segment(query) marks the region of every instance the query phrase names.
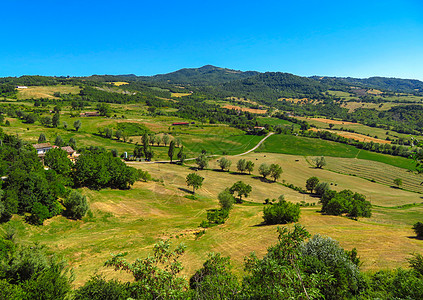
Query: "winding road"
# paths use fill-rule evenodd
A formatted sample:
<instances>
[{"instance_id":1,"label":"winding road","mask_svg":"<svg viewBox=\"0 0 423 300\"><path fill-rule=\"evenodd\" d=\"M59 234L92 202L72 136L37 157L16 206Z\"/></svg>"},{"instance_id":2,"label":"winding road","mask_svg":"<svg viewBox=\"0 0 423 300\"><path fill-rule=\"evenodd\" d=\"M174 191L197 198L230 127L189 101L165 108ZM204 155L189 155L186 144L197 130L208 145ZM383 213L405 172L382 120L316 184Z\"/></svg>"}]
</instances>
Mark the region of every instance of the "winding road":
<instances>
[{"instance_id":1,"label":"winding road","mask_svg":"<svg viewBox=\"0 0 423 300\"><path fill-rule=\"evenodd\" d=\"M269 132L264 138L260 140L258 144L251 149L247 151L240 154L232 155L234 157L242 156L254 151L255 150L269 137L274 134L273 132ZM163 163L170 163L170 160L165 160L167 161L128 161L125 163L130 164L144 164ZM185 159L185 161L194 160L197 158L187 158L189 159ZM213 157L220 156L222 155L210 155L206 157ZM180 160L173 160L173 162L177 162Z\"/></svg>"}]
</instances>

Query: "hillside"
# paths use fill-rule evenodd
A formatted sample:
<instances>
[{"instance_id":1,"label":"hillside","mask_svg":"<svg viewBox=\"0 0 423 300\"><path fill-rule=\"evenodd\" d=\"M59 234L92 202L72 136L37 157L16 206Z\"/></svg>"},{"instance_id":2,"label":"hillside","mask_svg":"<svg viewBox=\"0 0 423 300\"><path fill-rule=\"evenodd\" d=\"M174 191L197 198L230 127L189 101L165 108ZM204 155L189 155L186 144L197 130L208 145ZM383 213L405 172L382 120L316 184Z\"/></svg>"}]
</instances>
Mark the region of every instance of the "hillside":
<instances>
[{"instance_id":1,"label":"hillside","mask_svg":"<svg viewBox=\"0 0 423 300\"><path fill-rule=\"evenodd\" d=\"M139 78L143 80L155 82L163 82L171 84L184 84L198 86L222 84L223 83L232 81L251 77L255 75L259 74L259 72L253 71L246 71L246 72L224 68L216 67L211 65L207 65L199 68L186 68L173 72L165 74L161 74L148 77L144 76Z\"/></svg>"}]
</instances>

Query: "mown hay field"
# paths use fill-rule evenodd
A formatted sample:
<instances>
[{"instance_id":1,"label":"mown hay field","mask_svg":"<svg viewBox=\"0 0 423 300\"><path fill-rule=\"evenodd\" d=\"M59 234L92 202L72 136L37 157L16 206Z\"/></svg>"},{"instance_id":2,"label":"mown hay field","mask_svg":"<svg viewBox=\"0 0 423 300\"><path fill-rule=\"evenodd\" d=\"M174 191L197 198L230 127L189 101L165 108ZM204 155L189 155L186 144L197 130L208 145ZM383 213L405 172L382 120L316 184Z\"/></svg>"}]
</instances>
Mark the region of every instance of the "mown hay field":
<instances>
[{"instance_id":1,"label":"mown hay field","mask_svg":"<svg viewBox=\"0 0 423 300\"><path fill-rule=\"evenodd\" d=\"M23 89L18 89L17 100L29 99L46 98L55 99L59 99L56 97L54 97L54 93L59 92L62 94L66 94L70 93L73 94L77 94L80 92L80 88L78 86L62 85L55 86L29 86Z\"/></svg>"}]
</instances>

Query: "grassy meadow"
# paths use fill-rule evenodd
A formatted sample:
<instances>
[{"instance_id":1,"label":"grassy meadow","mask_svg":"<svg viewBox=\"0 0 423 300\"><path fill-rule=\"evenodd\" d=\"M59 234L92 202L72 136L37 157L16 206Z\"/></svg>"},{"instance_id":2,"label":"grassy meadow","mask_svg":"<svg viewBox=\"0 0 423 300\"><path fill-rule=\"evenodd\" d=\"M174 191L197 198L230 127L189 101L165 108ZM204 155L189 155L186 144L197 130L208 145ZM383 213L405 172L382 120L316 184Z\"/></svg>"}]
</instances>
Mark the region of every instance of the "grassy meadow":
<instances>
[{"instance_id":1,"label":"grassy meadow","mask_svg":"<svg viewBox=\"0 0 423 300\"><path fill-rule=\"evenodd\" d=\"M252 175L235 173L235 165L239 157L228 157L232 162L231 173L217 171L217 160L210 161L209 169L197 172L206 179L194 200L186 197L190 195L185 183L185 176L191 172L190 165L129 163L148 172L157 180L146 183L138 181L131 189L122 191L106 189L99 191L80 189L89 198L91 213L79 221L68 220L60 216L45 221L44 226L31 226L23 222L22 217L14 216L11 222L18 230L18 240L26 243L37 242L48 245L51 250L60 252L67 258L76 275L75 285L80 285L96 272L111 277L130 279L127 275L102 266L112 253L128 252L127 258L131 261L148 254L159 239L171 239L175 245L181 242L187 245L187 251L182 258L185 276L190 276L202 265L209 252L218 252L231 257L235 273L243 274L243 258L253 252L260 256L264 254L267 248L277 240L276 226L260 226L262 219L263 200L284 194L288 201L316 203L318 199L306 194L301 194L276 182L264 182L258 177L257 168L263 162L280 164L284 171L280 180L304 187L307 177L314 176L330 183L332 189L341 190L347 188L365 194L374 205L373 216L368 219L363 218L356 221L343 217L320 215L318 205L302 208L300 222L313 234L323 234L338 240L345 249L356 247L363 263L362 270L373 271L380 269L406 266L408 254L421 249L421 241L414 239L411 225L422 217L423 206L414 203L421 202L421 194L391 188L383 184L373 183L364 179L312 168L303 156L276 154L250 153L244 157L255 162L255 170ZM217 194L222 190L240 179L254 188L246 204L236 204L225 224L205 229L205 234L197 239L195 234L202 230L199 225L206 217L207 209L218 208Z\"/></svg>"}]
</instances>

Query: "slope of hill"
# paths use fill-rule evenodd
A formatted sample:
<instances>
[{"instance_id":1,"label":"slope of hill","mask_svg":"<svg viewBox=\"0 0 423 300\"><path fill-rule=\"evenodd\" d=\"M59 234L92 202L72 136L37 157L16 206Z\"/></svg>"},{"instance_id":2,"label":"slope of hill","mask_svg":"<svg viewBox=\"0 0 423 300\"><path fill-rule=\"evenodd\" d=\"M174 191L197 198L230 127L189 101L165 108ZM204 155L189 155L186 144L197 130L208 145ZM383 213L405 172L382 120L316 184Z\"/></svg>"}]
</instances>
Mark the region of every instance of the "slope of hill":
<instances>
[{"instance_id":1,"label":"slope of hill","mask_svg":"<svg viewBox=\"0 0 423 300\"><path fill-rule=\"evenodd\" d=\"M253 71L248 71L244 72L230 69L217 67L211 65L207 65L199 68L185 68L171 73L163 74L159 74L154 76L148 77L138 77L142 79L142 80L158 82L166 82L172 84L179 84L202 85L214 85L236 80L247 78L259 74L259 72Z\"/></svg>"},{"instance_id":2,"label":"slope of hill","mask_svg":"<svg viewBox=\"0 0 423 300\"><path fill-rule=\"evenodd\" d=\"M318 80L323 83L332 85L336 84L347 85L354 85L363 87L372 88L388 91L396 92L409 93L423 93L423 82L418 80L410 79L393 78L383 77L357 78L348 77L344 78L340 77L322 77L314 76L310 78Z\"/></svg>"}]
</instances>

